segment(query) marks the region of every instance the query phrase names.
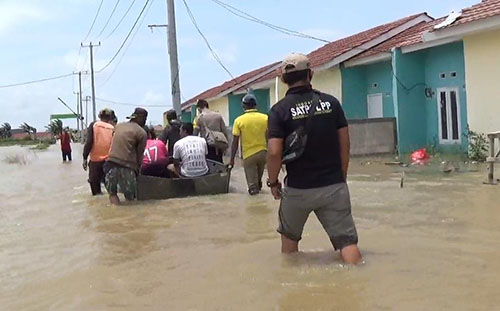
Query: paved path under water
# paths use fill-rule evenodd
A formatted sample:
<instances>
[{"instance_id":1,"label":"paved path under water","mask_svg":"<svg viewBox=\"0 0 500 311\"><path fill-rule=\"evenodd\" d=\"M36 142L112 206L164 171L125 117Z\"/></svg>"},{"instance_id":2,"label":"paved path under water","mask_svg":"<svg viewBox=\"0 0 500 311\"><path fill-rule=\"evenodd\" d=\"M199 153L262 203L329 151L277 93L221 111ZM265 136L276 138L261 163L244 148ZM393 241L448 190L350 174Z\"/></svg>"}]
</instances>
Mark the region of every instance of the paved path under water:
<instances>
[{"instance_id":1,"label":"paved path under water","mask_svg":"<svg viewBox=\"0 0 500 311\"><path fill-rule=\"evenodd\" d=\"M401 168L388 167L376 161L369 165L360 165L360 158L353 161L349 182L361 246L366 264L354 268L341 265L318 221L313 215L306 226L301 247L303 252L293 256L283 256L279 253L280 241L275 229L278 203L272 200L268 191L256 197L247 197L242 169L235 169L231 194L226 195L137 203L117 208L109 206L106 197L91 198L80 160L80 146L74 146L75 163L62 165L57 147L53 146L49 151L35 153L16 147L0 149L0 310L307 310L498 310L500 303L500 187L485 186L481 184L486 176L482 167L476 172L445 174L429 169L408 169L404 189L400 188ZM28 160L27 165L10 165L3 162L5 155L24 152Z\"/></svg>"}]
</instances>

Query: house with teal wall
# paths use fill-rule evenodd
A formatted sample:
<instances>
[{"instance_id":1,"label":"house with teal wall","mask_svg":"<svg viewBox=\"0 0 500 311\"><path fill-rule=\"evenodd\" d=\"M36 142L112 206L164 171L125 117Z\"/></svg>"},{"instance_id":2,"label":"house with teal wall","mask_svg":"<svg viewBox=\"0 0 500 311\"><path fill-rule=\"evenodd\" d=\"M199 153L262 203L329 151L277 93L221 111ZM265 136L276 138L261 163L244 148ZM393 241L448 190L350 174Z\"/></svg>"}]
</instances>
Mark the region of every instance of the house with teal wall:
<instances>
[{"instance_id":1,"label":"house with teal wall","mask_svg":"<svg viewBox=\"0 0 500 311\"><path fill-rule=\"evenodd\" d=\"M242 99L246 93L230 94L229 97L229 125L233 126L235 119L242 115L244 112L242 105ZM252 91L255 96L257 100L257 107L258 111L267 114L270 108L270 94L269 89L258 89Z\"/></svg>"},{"instance_id":2,"label":"house with teal wall","mask_svg":"<svg viewBox=\"0 0 500 311\"><path fill-rule=\"evenodd\" d=\"M342 73L343 106L348 119L396 118L398 145L398 152L404 154L423 147L433 148L445 152L466 152L468 144L465 135L467 131L467 110L465 78L464 46L462 40L441 42L431 45L422 43L422 34L440 22L441 19L423 22L409 29L395 37L343 64Z\"/></svg>"},{"instance_id":3,"label":"house with teal wall","mask_svg":"<svg viewBox=\"0 0 500 311\"><path fill-rule=\"evenodd\" d=\"M310 64L315 73L312 83L314 88L342 99L341 64L346 61L392 38L418 24L431 19L424 12L405 17L361 32L324 45L309 53ZM248 72L201 93L182 104L183 118L187 120L195 118L195 111L189 111L198 99L206 99L209 103L210 109L217 111L223 116L227 124L231 126L236 118L242 114L241 99L248 88L252 88L257 98L259 111L267 113L271 106L285 96L287 88L279 79L280 71L280 61ZM393 116L393 105L387 103L386 113ZM361 111L352 113L361 118L366 112ZM390 81L384 81L385 85L379 87L391 87ZM371 74L378 75L378 70L372 70ZM383 100L390 102L390 98ZM372 92L370 89L365 92Z\"/></svg>"}]
</instances>

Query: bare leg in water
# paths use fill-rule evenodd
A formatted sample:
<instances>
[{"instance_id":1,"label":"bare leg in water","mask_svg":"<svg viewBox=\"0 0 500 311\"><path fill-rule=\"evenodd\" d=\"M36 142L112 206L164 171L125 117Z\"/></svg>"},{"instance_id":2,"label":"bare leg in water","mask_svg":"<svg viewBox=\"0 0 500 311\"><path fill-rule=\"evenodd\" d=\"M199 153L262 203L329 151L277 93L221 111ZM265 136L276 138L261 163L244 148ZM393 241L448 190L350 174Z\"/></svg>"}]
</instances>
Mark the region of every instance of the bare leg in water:
<instances>
[{"instance_id":1,"label":"bare leg in water","mask_svg":"<svg viewBox=\"0 0 500 311\"><path fill-rule=\"evenodd\" d=\"M114 194L115 195L111 194L109 196L110 203L113 205L120 205L121 203L119 198L118 195Z\"/></svg>"},{"instance_id":2,"label":"bare leg in water","mask_svg":"<svg viewBox=\"0 0 500 311\"><path fill-rule=\"evenodd\" d=\"M353 265L358 264L361 260L361 255L357 245L350 245L341 249L340 253L340 257L343 262L347 264ZM298 252L298 242L290 239L283 235L281 235L282 245L281 252L285 254L289 254Z\"/></svg>"}]
</instances>

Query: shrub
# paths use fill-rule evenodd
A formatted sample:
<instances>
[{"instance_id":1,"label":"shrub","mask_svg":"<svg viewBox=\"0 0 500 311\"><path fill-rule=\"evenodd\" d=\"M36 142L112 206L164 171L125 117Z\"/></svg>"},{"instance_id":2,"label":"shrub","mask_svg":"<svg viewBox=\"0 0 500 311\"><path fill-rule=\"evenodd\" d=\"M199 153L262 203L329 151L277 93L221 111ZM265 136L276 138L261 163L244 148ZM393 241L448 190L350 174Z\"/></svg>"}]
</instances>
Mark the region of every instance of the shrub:
<instances>
[{"instance_id":1,"label":"shrub","mask_svg":"<svg viewBox=\"0 0 500 311\"><path fill-rule=\"evenodd\" d=\"M489 143L486 135L482 133L478 133L473 131L468 127L465 136L468 140L469 143L468 148L468 156L471 160L476 161L485 161L487 156L488 148Z\"/></svg>"}]
</instances>

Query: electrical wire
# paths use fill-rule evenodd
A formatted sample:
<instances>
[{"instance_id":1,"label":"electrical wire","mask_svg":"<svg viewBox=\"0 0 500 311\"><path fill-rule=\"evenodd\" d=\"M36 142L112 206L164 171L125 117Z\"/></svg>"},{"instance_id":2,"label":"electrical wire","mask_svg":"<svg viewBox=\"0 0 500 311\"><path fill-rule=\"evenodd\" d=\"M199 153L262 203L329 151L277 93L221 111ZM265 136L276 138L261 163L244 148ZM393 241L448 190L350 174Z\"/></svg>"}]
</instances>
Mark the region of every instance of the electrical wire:
<instances>
[{"instance_id":1,"label":"electrical wire","mask_svg":"<svg viewBox=\"0 0 500 311\"><path fill-rule=\"evenodd\" d=\"M353 47L348 45L340 44L340 42L334 42L321 38L310 35L283 27L275 25L260 19L241 10L235 7L223 2L219 0L210 0L226 10L232 14L239 17L244 19L267 27L284 34L301 38L310 39L330 44L330 43L334 43L338 46L343 47L350 50L358 50L363 52L368 50L372 50L376 51L380 53L391 53L386 50L379 50L374 47L369 48Z\"/></svg>"},{"instance_id":2,"label":"electrical wire","mask_svg":"<svg viewBox=\"0 0 500 311\"><path fill-rule=\"evenodd\" d=\"M32 84L39 83L47 81L59 79L71 76L75 75L73 74L75 73L72 73L68 74L52 77L36 80L18 83L6 85L0 85L0 88L6 88L19 86Z\"/></svg>"},{"instance_id":3,"label":"electrical wire","mask_svg":"<svg viewBox=\"0 0 500 311\"><path fill-rule=\"evenodd\" d=\"M111 78L114 74L124 58L128 50L134 41L135 38L137 34L142 26L147 15L154 1L155 0L153 0L150 4L145 13L143 17L139 27L137 28L132 37L121 56L120 57L117 62L111 73L106 79L99 87L103 87Z\"/></svg>"},{"instance_id":4,"label":"electrical wire","mask_svg":"<svg viewBox=\"0 0 500 311\"><path fill-rule=\"evenodd\" d=\"M113 9L107 21L102 29L98 35L99 38L107 27L112 18L113 17L116 10L120 2L120 0L117 0Z\"/></svg>"},{"instance_id":5,"label":"electrical wire","mask_svg":"<svg viewBox=\"0 0 500 311\"><path fill-rule=\"evenodd\" d=\"M93 21L91 26L87 34L83 40L81 41L86 41L89 36L91 33L98 17L103 4L104 0L101 0L101 1L96 14Z\"/></svg>"},{"instance_id":6,"label":"electrical wire","mask_svg":"<svg viewBox=\"0 0 500 311\"><path fill-rule=\"evenodd\" d=\"M169 106L165 105L141 105L130 103L114 101L115 100L110 100L96 97L96 100L103 102L108 103L119 105L130 106L138 107L139 106L149 108L165 108Z\"/></svg>"},{"instance_id":7,"label":"electrical wire","mask_svg":"<svg viewBox=\"0 0 500 311\"><path fill-rule=\"evenodd\" d=\"M135 4L136 0L133 0L128 8L118 23L114 28L108 35L105 39L108 39L111 35L115 34L114 33L118 28L126 17L133 6Z\"/></svg>"},{"instance_id":8,"label":"electrical wire","mask_svg":"<svg viewBox=\"0 0 500 311\"><path fill-rule=\"evenodd\" d=\"M309 35L282 27L269 23L247 13L219 0L210 0L225 9L234 15L253 22L263 25L270 28L274 30L288 35L320 41L325 43L329 43L331 41L320 38Z\"/></svg>"},{"instance_id":9,"label":"electrical wire","mask_svg":"<svg viewBox=\"0 0 500 311\"><path fill-rule=\"evenodd\" d=\"M114 55L106 65L100 69L95 72L99 73L103 71L108 67L109 67L119 54L127 42L138 23L143 14L147 7L150 1L154 1L152 0L146 0L145 4L142 9L140 13L126 37L117 51Z\"/></svg>"},{"instance_id":10,"label":"electrical wire","mask_svg":"<svg viewBox=\"0 0 500 311\"><path fill-rule=\"evenodd\" d=\"M211 46L208 40L199 27L193 14L190 9L188 4L187 4L186 0L182 0L185 6L192 23L200 35L203 39L207 47L210 51L213 57L217 62L228 74L232 79L235 79L234 76L223 63L219 56Z\"/></svg>"}]
</instances>

